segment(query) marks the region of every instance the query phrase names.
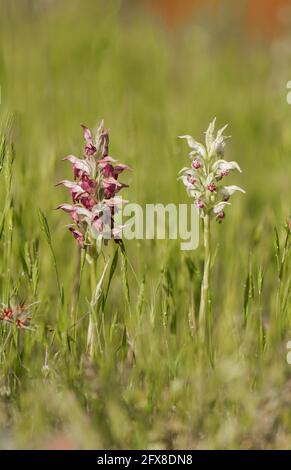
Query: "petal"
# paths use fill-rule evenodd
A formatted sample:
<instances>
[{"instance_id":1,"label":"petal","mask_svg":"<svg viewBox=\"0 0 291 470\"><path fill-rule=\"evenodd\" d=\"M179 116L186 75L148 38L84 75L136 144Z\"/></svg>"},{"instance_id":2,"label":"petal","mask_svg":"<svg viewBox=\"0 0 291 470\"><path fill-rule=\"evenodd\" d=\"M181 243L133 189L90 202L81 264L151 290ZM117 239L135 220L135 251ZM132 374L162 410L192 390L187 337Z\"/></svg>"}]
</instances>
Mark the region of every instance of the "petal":
<instances>
[{"instance_id":1,"label":"petal","mask_svg":"<svg viewBox=\"0 0 291 470\"><path fill-rule=\"evenodd\" d=\"M178 175L184 172L189 171L190 171L190 168L186 167L183 167L178 173Z\"/></svg>"},{"instance_id":2,"label":"petal","mask_svg":"<svg viewBox=\"0 0 291 470\"><path fill-rule=\"evenodd\" d=\"M99 160L98 159L98 163L102 163L115 162L118 160L114 159L108 155L103 158Z\"/></svg>"},{"instance_id":3,"label":"petal","mask_svg":"<svg viewBox=\"0 0 291 470\"><path fill-rule=\"evenodd\" d=\"M209 125L205 133L205 141L207 149L207 150L210 154L212 144L213 144L214 139L214 135L216 119L215 117L212 122Z\"/></svg>"},{"instance_id":4,"label":"petal","mask_svg":"<svg viewBox=\"0 0 291 470\"><path fill-rule=\"evenodd\" d=\"M72 204L62 203L64 204L60 204L56 209L60 209L64 210L64 211L69 213L74 211L75 210L75 206L71 205Z\"/></svg>"},{"instance_id":5,"label":"petal","mask_svg":"<svg viewBox=\"0 0 291 470\"><path fill-rule=\"evenodd\" d=\"M128 224L124 224L124 225L117 226L112 229L112 234L114 237L118 237L122 232L124 228L128 226Z\"/></svg>"},{"instance_id":6,"label":"petal","mask_svg":"<svg viewBox=\"0 0 291 470\"><path fill-rule=\"evenodd\" d=\"M190 189L189 192L189 196L195 198L195 199L199 199L201 195L201 192L193 189Z\"/></svg>"},{"instance_id":7,"label":"petal","mask_svg":"<svg viewBox=\"0 0 291 470\"><path fill-rule=\"evenodd\" d=\"M93 143L92 136L90 129L85 126L86 125L81 124L82 129L83 127L84 134L84 138L87 143L91 144Z\"/></svg>"},{"instance_id":8,"label":"petal","mask_svg":"<svg viewBox=\"0 0 291 470\"><path fill-rule=\"evenodd\" d=\"M104 131L104 119L102 119L97 129L95 137L95 142L98 142L100 137Z\"/></svg>"},{"instance_id":9,"label":"petal","mask_svg":"<svg viewBox=\"0 0 291 470\"><path fill-rule=\"evenodd\" d=\"M128 165L123 164L119 164L114 166L114 172L115 174L119 174L125 170L133 171L132 170Z\"/></svg>"},{"instance_id":10,"label":"petal","mask_svg":"<svg viewBox=\"0 0 291 470\"><path fill-rule=\"evenodd\" d=\"M75 163L79 160L81 160L76 157L77 156L72 155L68 155L62 159L63 161L68 160L72 163L74 164Z\"/></svg>"},{"instance_id":11,"label":"petal","mask_svg":"<svg viewBox=\"0 0 291 470\"><path fill-rule=\"evenodd\" d=\"M231 196L233 194L237 191L244 193L246 192L241 188L240 187L235 185L230 185L232 186L225 186L222 188L222 192L226 194Z\"/></svg>"},{"instance_id":12,"label":"petal","mask_svg":"<svg viewBox=\"0 0 291 470\"><path fill-rule=\"evenodd\" d=\"M229 162L225 160L218 160L214 163L213 167L213 171L222 170L237 170L241 173L242 171L240 167L236 161L231 161Z\"/></svg>"},{"instance_id":13,"label":"petal","mask_svg":"<svg viewBox=\"0 0 291 470\"><path fill-rule=\"evenodd\" d=\"M63 180L58 183L57 182L57 186L59 185L63 185L71 190L76 193L84 193L84 192L83 188L74 182L67 180Z\"/></svg>"},{"instance_id":14,"label":"petal","mask_svg":"<svg viewBox=\"0 0 291 470\"><path fill-rule=\"evenodd\" d=\"M213 211L216 214L220 212L224 209L226 205L231 205L231 203L225 201L221 201L223 202L220 202L214 206Z\"/></svg>"},{"instance_id":15,"label":"petal","mask_svg":"<svg viewBox=\"0 0 291 470\"><path fill-rule=\"evenodd\" d=\"M104 178L103 183L102 181L103 186L111 185L113 184L117 186L119 186L123 185L114 178L112 177L106 177L108 178Z\"/></svg>"},{"instance_id":16,"label":"petal","mask_svg":"<svg viewBox=\"0 0 291 470\"><path fill-rule=\"evenodd\" d=\"M225 138L230 138L230 136L225 137L224 135L223 137L223 133L228 126L228 124L226 124L226 125L222 127L222 128L218 130L217 135L215 140L220 141L220 140L222 137L224 141Z\"/></svg>"},{"instance_id":17,"label":"petal","mask_svg":"<svg viewBox=\"0 0 291 470\"><path fill-rule=\"evenodd\" d=\"M189 147L198 153L202 156L204 156L206 152L205 149L205 147L200 143L196 141L195 140L192 136L188 135L184 135L180 136L177 136L182 139L186 139Z\"/></svg>"},{"instance_id":18,"label":"petal","mask_svg":"<svg viewBox=\"0 0 291 470\"><path fill-rule=\"evenodd\" d=\"M63 160L67 160L71 162L75 167L76 169L80 170L89 174L90 172L90 167L87 161L83 159L80 159L76 157L73 155L68 155L68 156L63 159Z\"/></svg>"},{"instance_id":19,"label":"petal","mask_svg":"<svg viewBox=\"0 0 291 470\"><path fill-rule=\"evenodd\" d=\"M91 212L87 209L86 208L77 206L76 209L75 209L78 215L82 215L90 219L91 219Z\"/></svg>"},{"instance_id":20,"label":"petal","mask_svg":"<svg viewBox=\"0 0 291 470\"><path fill-rule=\"evenodd\" d=\"M56 185L56 186L63 185L66 187L71 189L75 184L75 183L68 180L63 180L59 182Z\"/></svg>"},{"instance_id":21,"label":"petal","mask_svg":"<svg viewBox=\"0 0 291 470\"><path fill-rule=\"evenodd\" d=\"M128 200L125 200L121 197L114 197L110 199L106 199L102 201L105 205L110 207L114 207L118 205L125 204L129 202Z\"/></svg>"}]
</instances>

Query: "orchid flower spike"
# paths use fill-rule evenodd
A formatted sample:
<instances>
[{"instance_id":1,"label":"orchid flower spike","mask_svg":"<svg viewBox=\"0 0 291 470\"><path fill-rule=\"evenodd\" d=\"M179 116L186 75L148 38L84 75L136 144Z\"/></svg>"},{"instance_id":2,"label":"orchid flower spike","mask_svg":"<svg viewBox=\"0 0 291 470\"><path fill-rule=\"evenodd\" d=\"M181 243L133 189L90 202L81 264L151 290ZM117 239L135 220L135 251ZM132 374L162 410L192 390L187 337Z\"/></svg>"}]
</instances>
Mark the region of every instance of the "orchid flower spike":
<instances>
[{"instance_id":1,"label":"orchid flower spike","mask_svg":"<svg viewBox=\"0 0 291 470\"><path fill-rule=\"evenodd\" d=\"M209 125L205 133L205 144L198 142L190 135L181 135L179 138L185 139L190 149L189 155L191 162L189 167L184 167L179 173L179 179L181 179L189 196L194 199L195 206L197 207L202 218L207 214L212 215L217 221L221 222L225 216L224 210L230 198L236 192L246 193L243 189L236 185L224 186L223 181L225 177L229 176L230 172L234 171L243 172L236 161L228 161L223 159L226 143L230 136L223 135L227 125L215 132L216 118Z\"/></svg>"},{"instance_id":2,"label":"orchid flower spike","mask_svg":"<svg viewBox=\"0 0 291 470\"><path fill-rule=\"evenodd\" d=\"M57 209L61 209L71 217L73 223L68 226L69 230L78 243L81 250L96 245L98 252L103 242L110 238L119 239L122 227L117 227L114 218L118 206L123 203L121 198L116 197L117 192L129 185L120 182L118 178L121 173L126 170L130 170L129 166L121 164L114 165L116 161L109 154L109 130L104 127L104 123L102 120L94 136L90 129L82 124L85 144L83 158L78 158L73 155L69 155L63 159L72 163L73 175L74 181L64 180L57 184L65 186L69 190L72 200L70 204L66 203L58 205Z\"/></svg>"}]
</instances>

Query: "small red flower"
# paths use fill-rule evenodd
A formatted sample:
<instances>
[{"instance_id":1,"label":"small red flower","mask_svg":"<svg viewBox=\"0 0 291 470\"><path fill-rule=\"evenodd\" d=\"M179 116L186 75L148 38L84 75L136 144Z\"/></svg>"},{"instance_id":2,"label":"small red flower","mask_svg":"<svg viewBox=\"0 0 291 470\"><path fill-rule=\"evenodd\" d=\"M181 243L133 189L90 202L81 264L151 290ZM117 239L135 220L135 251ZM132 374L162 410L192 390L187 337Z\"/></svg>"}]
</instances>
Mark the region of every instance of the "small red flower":
<instances>
[{"instance_id":1,"label":"small red flower","mask_svg":"<svg viewBox=\"0 0 291 470\"><path fill-rule=\"evenodd\" d=\"M187 178L189 183L192 185L194 185L197 181L195 178L195 177L189 175Z\"/></svg>"},{"instance_id":2,"label":"small red flower","mask_svg":"<svg viewBox=\"0 0 291 470\"><path fill-rule=\"evenodd\" d=\"M198 209L202 209L206 206L205 205L203 201L198 199L195 203L195 205Z\"/></svg>"},{"instance_id":3,"label":"small red flower","mask_svg":"<svg viewBox=\"0 0 291 470\"><path fill-rule=\"evenodd\" d=\"M216 220L220 222L225 218L225 213L224 211L220 211L216 216Z\"/></svg>"},{"instance_id":4,"label":"small red flower","mask_svg":"<svg viewBox=\"0 0 291 470\"><path fill-rule=\"evenodd\" d=\"M195 161L194 159L191 165L193 169L197 169L201 168L202 165L200 160L199 159L195 159Z\"/></svg>"},{"instance_id":5,"label":"small red flower","mask_svg":"<svg viewBox=\"0 0 291 470\"><path fill-rule=\"evenodd\" d=\"M85 240L84 241L84 236L81 232L76 230L72 227L69 227L69 229L72 234L77 241L81 249L84 248L84 244Z\"/></svg>"},{"instance_id":6,"label":"small red flower","mask_svg":"<svg viewBox=\"0 0 291 470\"><path fill-rule=\"evenodd\" d=\"M217 188L215 184L213 183L211 183L207 185L207 189L211 192L216 192Z\"/></svg>"},{"instance_id":7,"label":"small red flower","mask_svg":"<svg viewBox=\"0 0 291 470\"><path fill-rule=\"evenodd\" d=\"M32 305L25 305L23 302L14 306L4 306L0 312L0 320L13 324L14 323L17 328L22 329L33 329L30 325L31 317L29 314L29 309Z\"/></svg>"}]
</instances>

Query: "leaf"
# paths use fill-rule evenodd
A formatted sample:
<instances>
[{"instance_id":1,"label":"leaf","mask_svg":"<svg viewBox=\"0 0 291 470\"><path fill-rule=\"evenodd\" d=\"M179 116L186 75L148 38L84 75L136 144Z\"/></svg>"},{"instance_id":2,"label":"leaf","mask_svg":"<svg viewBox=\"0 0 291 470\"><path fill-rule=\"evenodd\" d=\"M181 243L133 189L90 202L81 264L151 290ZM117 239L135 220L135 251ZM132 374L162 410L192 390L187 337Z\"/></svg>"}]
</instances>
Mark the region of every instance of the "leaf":
<instances>
[{"instance_id":1,"label":"leaf","mask_svg":"<svg viewBox=\"0 0 291 470\"><path fill-rule=\"evenodd\" d=\"M0 172L1 172L3 168L4 160L6 152L6 140L4 136L2 136L0 146Z\"/></svg>"},{"instance_id":2,"label":"leaf","mask_svg":"<svg viewBox=\"0 0 291 470\"><path fill-rule=\"evenodd\" d=\"M48 222L46 217L40 208L39 207L38 212L39 220L41 229L43 233L50 248L53 260L56 276L57 283L60 297L62 305L64 305L64 291L62 286L61 285L60 280L57 263L56 257L52 243L50 231Z\"/></svg>"},{"instance_id":3,"label":"leaf","mask_svg":"<svg viewBox=\"0 0 291 470\"><path fill-rule=\"evenodd\" d=\"M262 268L263 267L260 267L258 273L258 282L257 280L258 286L258 292L259 296L261 296L263 288L264 278L264 272Z\"/></svg>"},{"instance_id":4,"label":"leaf","mask_svg":"<svg viewBox=\"0 0 291 470\"><path fill-rule=\"evenodd\" d=\"M130 306L130 293L128 279L128 270L127 257L124 244L123 245L122 239L119 244L121 249L122 257L122 263L121 267L122 271L122 277L123 285L125 296L128 306Z\"/></svg>"},{"instance_id":5,"label":"leaf","mask_svg":"<svg viewBox=\"0 0 291 470\"><path fill-rule=\"evenodd\" d=\"M102 292L102 286L103 282L108 266L109 262L107 262L104 268L103 272L99 281L96 287L91 303L91 307L95 307L96 306L98 301L101 296Z\"/></svg>"},{"instance_id":6,"label":"leaf","mask_svg":"<svg viewBox=\"0 0 291 470\"><path fill-rule=\"evenodd\" d=\"M249 303L254 297L254 289L253 274L251 265L250 263L248 273L246 279L244 293L244 311L245 323L246 323L248 315L248 309Z\"/></svg>"},{"instance_id":7,"label":"leaf","mask_svg":"<svg viewBox=\"0 0 291 470\"><path fill-rule=\"evenodd\" d=\"M279 273L280 271L280 244L278 232L276 226L274 229L274 241L275 255L277 263L277 267Z\"/></svg>"},{"instance_id":8,"label":"leaf","mask_svg":"<svg viewBox=\"0 0 291 470\"><path fill-rule=\"evenodd\" d=\"M189 257L189 256L185 258L185 263L187 267L190 280L192 280L199 272L198 268L196 266L191 257Z\"/></svg>"},{"instance_id":9,"label":"leaf","mask_svg":"<svg viewBox=\"0 0 291 470\"><path fill-rule=\"evenodd\" d=\"M46 239L48 244L51 246L51 238L50 231L46 216L44 214L41 209L38 209L38 213L40 225L42 231L45 236Z\"/></svg>"},{"instance_id":10,"label":"leaf","mask_svg":"<svg viewBox=\"0 0 291 470\"><path fill-rule=\"evenodd\" d=\"M118 259L118 248L117 248L114 255L113 259L111 263L110 269L108 282L106 292L104 298L103 305L103 309L106 303L112 279L116 270Z\"/></svg>"}]
</instances>

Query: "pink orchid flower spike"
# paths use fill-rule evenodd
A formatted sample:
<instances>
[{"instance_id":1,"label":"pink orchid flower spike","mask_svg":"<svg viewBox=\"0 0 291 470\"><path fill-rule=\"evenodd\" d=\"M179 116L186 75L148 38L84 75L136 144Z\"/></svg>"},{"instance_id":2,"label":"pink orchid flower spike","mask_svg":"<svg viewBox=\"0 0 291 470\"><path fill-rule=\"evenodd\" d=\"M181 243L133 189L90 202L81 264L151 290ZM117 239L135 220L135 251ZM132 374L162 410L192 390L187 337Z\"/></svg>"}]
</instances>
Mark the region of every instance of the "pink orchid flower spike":
<instances>
[{"instance_id":1,"label":"pink orchid flower spike","mask_svg":"<svg viewBox=\"0 0 291 470\"><path fill-rule=\"evenodd\" d=\"M109 130L104 127L103 120L98 127L94 138L92 131L83 124L81 126L83 130L85 144L83 159L73 155L69 155L63 159L70 162L72 166L74 180L62 180L57 184L65 186L70 191L72 202L60 204L56 209L61 209L70 215L72 222L69 229L81 249L89 249L89 247L102 245L102 240L110 238L116 239L122 228L116 226L114 220L114 216L122 202L122 198L116 198L116 193L129 186L123 183L118 180L120 174L126 170L130 170L130 166L123 164L116 164L116 160L109 155Z\"/></svg>"}]
</instances>

